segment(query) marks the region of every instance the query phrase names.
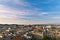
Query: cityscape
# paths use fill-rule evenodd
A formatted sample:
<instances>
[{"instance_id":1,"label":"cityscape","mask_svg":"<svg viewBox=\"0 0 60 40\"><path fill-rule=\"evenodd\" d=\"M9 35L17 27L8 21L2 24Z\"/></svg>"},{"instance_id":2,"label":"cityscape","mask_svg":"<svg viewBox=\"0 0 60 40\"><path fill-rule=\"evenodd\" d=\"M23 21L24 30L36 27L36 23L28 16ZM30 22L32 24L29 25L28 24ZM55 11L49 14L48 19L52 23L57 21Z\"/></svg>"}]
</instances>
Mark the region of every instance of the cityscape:
<instances>
[{"instance_id":1,"label":"cityscape","mask_svg":"<svg viewBox=\"0 0 60 40\"><path fill-rule=\"evenodd\" d=\"M0 0L0 40L60 40L60 0Z\"/></svg>"},{"instance_id":2,"label":"cityscape","mask_svg":"<svg viewBox=\"0 0 60 40\"><path fill-rule=\"evenodd\" d=\"M60 25L50 24L42 24L38 25L40 24L36 25L38 24L32 25L25 25L11 24L0 24L0 40L60 40Z\"/></svg>"}]
</instances>

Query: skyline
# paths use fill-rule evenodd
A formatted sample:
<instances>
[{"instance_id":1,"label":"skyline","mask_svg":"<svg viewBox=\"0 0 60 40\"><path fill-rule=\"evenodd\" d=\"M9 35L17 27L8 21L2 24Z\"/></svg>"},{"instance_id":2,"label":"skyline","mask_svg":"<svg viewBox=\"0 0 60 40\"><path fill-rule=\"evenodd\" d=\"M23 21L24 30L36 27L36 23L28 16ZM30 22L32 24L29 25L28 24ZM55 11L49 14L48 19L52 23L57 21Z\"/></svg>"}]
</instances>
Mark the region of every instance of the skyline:
<instances>
[{"instance_id":1,"label":"skyline","mask_svg":"<svg viewBox=\"0 0 60 40\"><path fill-rule=\"evenodd\" d=\"M0 24L60 24L60 0L0 0Z\"/></svg>"}]
</instances>

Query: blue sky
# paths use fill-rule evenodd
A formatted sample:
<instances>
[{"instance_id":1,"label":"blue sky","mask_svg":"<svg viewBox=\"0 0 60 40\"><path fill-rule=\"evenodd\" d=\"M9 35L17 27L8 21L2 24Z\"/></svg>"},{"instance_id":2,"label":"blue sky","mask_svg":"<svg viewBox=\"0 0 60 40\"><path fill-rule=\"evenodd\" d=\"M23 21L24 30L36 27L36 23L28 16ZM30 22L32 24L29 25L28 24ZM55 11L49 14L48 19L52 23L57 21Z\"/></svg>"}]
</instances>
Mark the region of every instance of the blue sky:
<instances>
[{"instance_id":1,"label":"blue sky","mask_svg":"<svg viewBox=\"0 0 60 40\"><path fill-rule=\"evenodd\" d=\"M0 0L0 23L5 24L60 24L59 21L60 23L60 0Z\"/></svg>"}]
</instances>

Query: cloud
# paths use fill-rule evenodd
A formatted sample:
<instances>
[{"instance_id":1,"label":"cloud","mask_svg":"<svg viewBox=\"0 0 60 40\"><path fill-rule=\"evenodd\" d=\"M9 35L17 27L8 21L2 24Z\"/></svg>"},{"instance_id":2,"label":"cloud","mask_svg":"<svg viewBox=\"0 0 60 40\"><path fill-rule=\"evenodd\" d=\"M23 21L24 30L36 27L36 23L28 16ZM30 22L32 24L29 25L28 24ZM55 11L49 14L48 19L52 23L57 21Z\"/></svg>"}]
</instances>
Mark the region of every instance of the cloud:
<instances>
[{"instance_id":1,"label":"cloud","mask_svg":"<svg viewBox=\"0 0 60 40\"><path fill-rule=\"evenodd\" d=\"M12 3L22 6L27 7L25 6L30 6L30 4L24 0L11 0Z\"/></svg>"},{"instance_id":2,"label":"cloud","mask_svg":"<svg viewBox=\"0 0 60 40\"><path fill-rule=\"evenodd\" d=\"M29 10L19 10L9 7L4 5L0 5L0 13L5 15L9 15L7 14L12 15L32 15L34 13L30 13L33 11Z\"/></svg>"},{"instance_id":3,"label":"cloud","mask_svg":"<svg viewBox=\"0 0 60 40\"><path fill-rule=\"evenodd\" d=\"M11 0L9 0L0 0L0 2L7 2Z\"/></svg>"},{"instance_id":4,"label":"cloud","mask_svg":"<svg viewBox=\"0 0 60 40\"><path fill-rule=\"evenodd\" d=\"M26 10L20 10L13 8L3 5L0 4L0 18L13 20L19 19L18 20L24 19L27 20L32 19L30 20L35 19L36 20L37 19L36 15L37 16L39 12L35 10L28 10L30 9ZM40 15L44 15L49 13L43 12L41 12Z\"/></svg>"},{"instance_id":5,"label":"cloud","mask_svg":"<svg viewBox=\"0 0 60 40\"><path fill-rule=\"evenodd\" d=\"M0 3L5 4L9 3L7 4L13 4L23 6L29 6L29 3L24 0L0 0Z\"/></svg>"},{"instance_id":6,"label":"cloud","mask_svg":"<svg viewBox=\"0 0 60 40\"><path fill-rule=\"evenodd\" d=\"M37 15L37 14L44 15L48 14L47 12L39 12L34 10L18 10L14 8L8 7L8 6L2 5L0 4L0 22L1 24L44 24L44 23L53 23L52 21L50 22L49 21L44 21L45 20L42 21L36 18L33 15ZM32 20L29 19L31 18ZM29 18L28 16L30 16ZM36 14L36 13L38 13ZM29 15L27 16L27 15ZM23 19L23 18L25 18ZM32 15L32 16L31 15ZM33 16L33 17L32 16ZM38 21L37 21L38 20Z\"/></svg>"},{"instance_id":7,"label":"cloud","mask_svg":"<svg viewBox=\"0 0 60 40\"><path fill-rule=\"evenodd\" d=\"M53 19L60 19L60 17L58 16L54 17L51 18Z\"/></svg>"},{"instance_id":8,"label":"cloud","mask_svg":"<svg viewBox=\"0 0 60 40\"><path fill-rule=\"evenodd\" d=\"M40 12L39 14L40 16L45 15L49 14L47 13L49 12Z\"/></svg>"},{"instance_id":9,"label":"cloud","mask_svg":"<svg viewBox=\"0 0 60 40\"><path fill-rule=\"evenodd\" d=\"M47 4L48 4L55 1L56 0L46 0L40 3Z\"/></svg>"},{"instance_id":10,"label":"cloud","mask_svg":"<svg viewBox=\"0 0 60 40\"><path fill-rule=\"evenodd\" d=\"M15 23L19 24L21 21L21 23L25 21L23 20L18 19L23 17L25 17L20 15L28 15L28 11L20 10L15 9L7 6L3 5L0 4L0 23L4 23L2 24L6 23L10 23L14 24L12 23L16 24ZM19 15L21 16L18 16Z\"/></svg>"},{"instance_id":11,"label":"cloud","mask_svg":"<svg viewBox=\"0 0 60 40\"><path fill-rule=\"evenodd\" d=\"M18 18L19 13L21 15L26 15L24 13L26 12L23 11L12 9L3 5L0 5L0 18L10 18L15 19L13 18Z\"/></svg>"},{"instance_id":12,"label":"cloud","mask_svg":"<svg viewBox=\"0 0 60 40\"><path fill-rule=\"evenodd\" d=\"M33 10L18 10L18 9L13 8L0 4L0 20L1 22L15 22L15 23L17 22L18 24L20 22L28 21L29 19L33 19L34 17L31 17L31 14L33 16L35 13ZM30 16L28 17L28 16ZM33 13L34 12L34 13ZM15 21L16 21L16 22Z\"/></svg>"},{"instance_id":13,"label":"cloud","mask_svg":"<svg viewBox=\"0 0 60 40\"><path fill-rule=\"evenodd\" d=\"M0 0L0 23L17 23L17 24L20 24L21 23L21 24L33 24L33 23L39 23L40 24L40 23L50 23L50 21L51 19L49 19L50 18L50 16L56 15L56 12L54 14L52 13L49 15L49 13L48 12L43 12L43 11L46 11L45 8L49 9L47 11L49 11L51 6L52 7L50 4L49 5L43 6L44 4L47 4L53 1L52 0L47 0L47 1L46 0L41 2L40 2L40 0L39 0L39 2L37 1L37 2L32 2L32 1L31 2L29 1L29 2L25 0ZM52 19L60 19L60 17L52 17ZM49 20L49 21L43 21L46 20L46 19ZM54 21L51 21L51 23ZM44 3L44 4L41 3ZM49 15L49 16L46 15ZM58 14L59 15L59 13ZM49 17L47 18L47 17ZM41 4L41 5L40 5ZM42 5L42 6L41 6ZM50 5L50 6L49 5ZM54 6L54 5L53 6ZM48 7L48 8L47 7ZM42 11L42 12L41 12ZM53 15L52 15L53 14Z\"/></svg>"}]
</instances>

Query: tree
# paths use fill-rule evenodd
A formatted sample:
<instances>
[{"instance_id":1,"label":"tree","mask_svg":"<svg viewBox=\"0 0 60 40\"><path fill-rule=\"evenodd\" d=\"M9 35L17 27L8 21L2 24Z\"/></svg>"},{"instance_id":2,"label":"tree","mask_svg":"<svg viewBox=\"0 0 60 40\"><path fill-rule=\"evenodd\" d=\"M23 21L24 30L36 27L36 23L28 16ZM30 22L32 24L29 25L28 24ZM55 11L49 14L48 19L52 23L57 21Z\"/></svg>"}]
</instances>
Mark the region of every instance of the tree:
<instances>
[{"instance_id":1,"label":"tree","mask_svg":"<svg viewBox=\"0 0 60 40\"><path fill-rule=\"evenodd\" d=\"M55 40L57 39L49 37L45 37L41 40Z\"/></svg>"},{"instance_id":2,"label":"tree","mask_svg":"<svg viewBox=\"0 0 60 40\"><path fill-rule=\"evenodd\" d=\"M30 40L37 40L37 38L33 38Z\"/></svg>"}]
</instances>

